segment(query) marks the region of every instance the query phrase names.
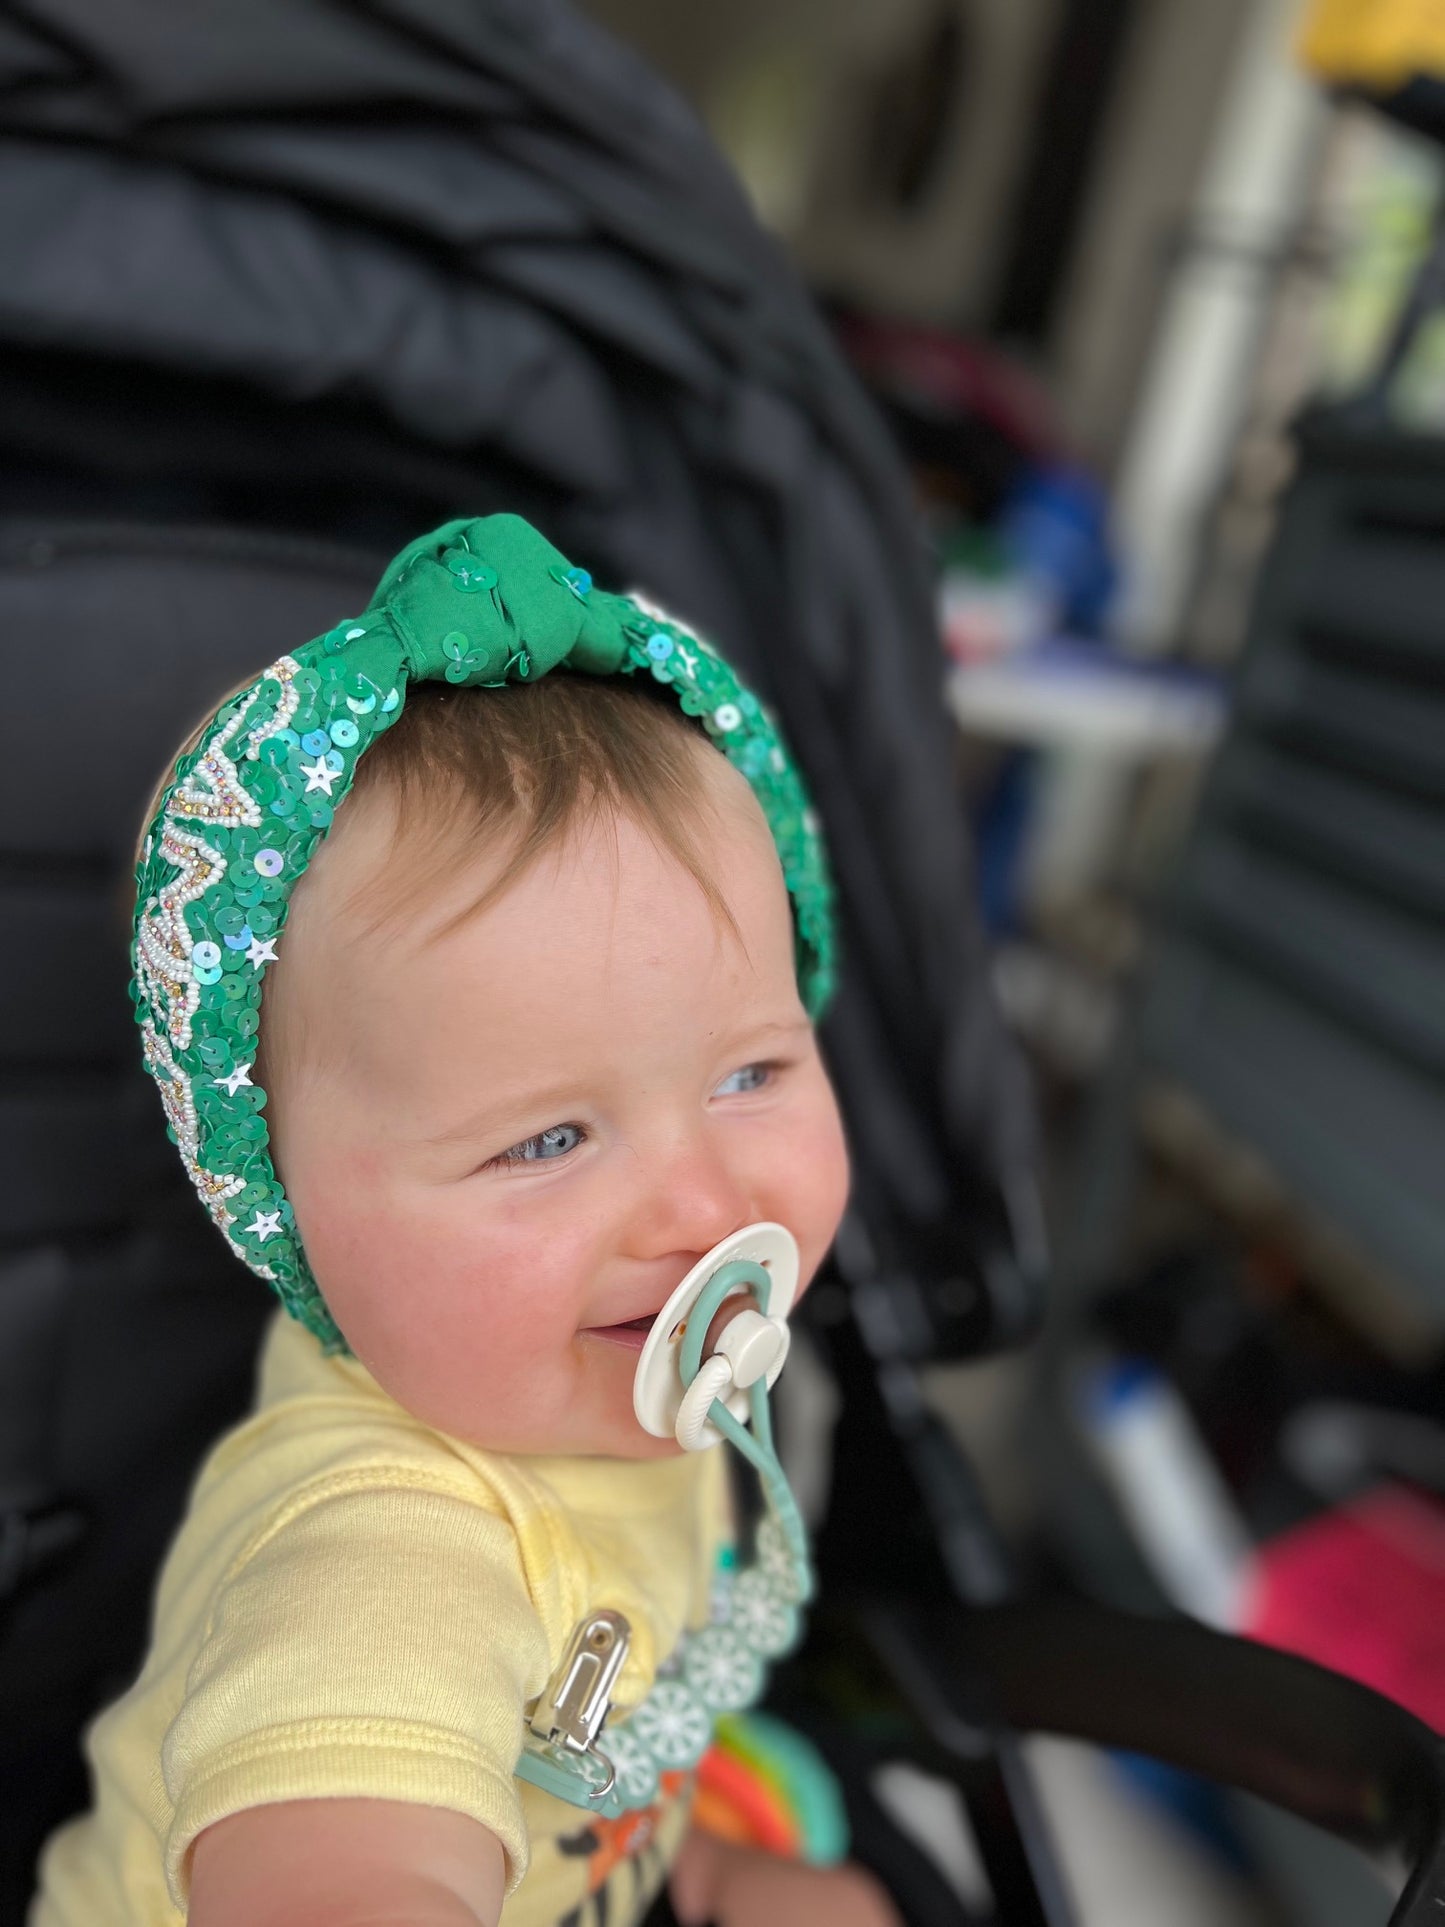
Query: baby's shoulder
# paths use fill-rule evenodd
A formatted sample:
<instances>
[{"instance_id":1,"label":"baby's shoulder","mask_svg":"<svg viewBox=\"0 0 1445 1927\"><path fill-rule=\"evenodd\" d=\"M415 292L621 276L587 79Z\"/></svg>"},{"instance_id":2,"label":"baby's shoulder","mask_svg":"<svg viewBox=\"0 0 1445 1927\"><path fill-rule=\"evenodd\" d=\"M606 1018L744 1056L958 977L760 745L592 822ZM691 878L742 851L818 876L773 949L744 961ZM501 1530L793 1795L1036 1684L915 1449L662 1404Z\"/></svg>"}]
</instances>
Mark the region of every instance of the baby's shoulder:
<instances>
[{"instance_id":1,"label":"baby's shoulder","mask_svg":"<svg viewBox=\"0 0 1445 1927\"><path fill-rule=\"evenodd\" d=\"M194 1481L189 1503L168 1557L162 1591L227 1585L259 1558L274 1560L283 1548L353 1544L359 1559L373 1546L462 1546L514 1571L518 1565L511 1474L428 1427L383 1394L355 1360L328 1360L309 1333L293 1325L266 1340L254 1409L213 1444Z\"/></svg>"}]
</instances>

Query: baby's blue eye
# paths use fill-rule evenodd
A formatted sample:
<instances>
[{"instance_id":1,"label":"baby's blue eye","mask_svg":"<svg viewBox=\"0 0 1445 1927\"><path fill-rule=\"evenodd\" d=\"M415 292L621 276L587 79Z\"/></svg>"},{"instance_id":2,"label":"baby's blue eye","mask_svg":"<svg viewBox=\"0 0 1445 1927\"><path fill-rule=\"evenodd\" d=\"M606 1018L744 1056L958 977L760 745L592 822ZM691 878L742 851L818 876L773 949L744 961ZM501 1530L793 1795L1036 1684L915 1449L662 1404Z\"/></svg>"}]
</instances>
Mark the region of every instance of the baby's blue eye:
<instances>
[{"instance_id":1,"label":"baby's blue eye","mask_svg":"<svg viewBox=\"0 0 1445 1927\"><path fill-rule=\"evenodd\" d=\"M512 1163L535 1161L551 1161L567 1155L583 1141L584 1134L581 1127L571 1124L565 1124L550 1128L512 1147L493 1162Z\"/></svg>"},{"instance_id":2,"label":"baby's blue eye","mask_svg":"<svg viewBox=\"0 0 1445 1927\"><path fill-rule=\"evenodd\" d=\"M729 1075L715 1090L715 1095L741 1094L761 1088L768 1081L772 1068L765 1064L752 1064Z\"/></svg>"}]
</instances>

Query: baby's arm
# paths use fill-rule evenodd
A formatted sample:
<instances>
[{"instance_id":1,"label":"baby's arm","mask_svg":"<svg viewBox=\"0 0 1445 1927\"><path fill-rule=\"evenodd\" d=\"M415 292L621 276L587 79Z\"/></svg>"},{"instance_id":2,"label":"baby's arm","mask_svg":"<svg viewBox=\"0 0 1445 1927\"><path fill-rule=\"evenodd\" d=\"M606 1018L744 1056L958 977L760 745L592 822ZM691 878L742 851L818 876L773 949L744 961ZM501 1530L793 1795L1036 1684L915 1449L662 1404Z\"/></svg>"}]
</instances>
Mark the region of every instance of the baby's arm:
<instances>
[{"instance_id":1,"label":"baby's arm","mask_svg":"<svg viewBox=\"0 0 1445 1927\"><path fill-rule=\"evenodd\" d=\"M442 1808L381 1799L316 1798L259 1806L235 1814L207 1828L195 1841L188 1927L369 1927L496 1927L504 1892L507 1862L499 1839L475 1819Z\"/></svg>"},{"instance_id":2,"label":"baby's arm","mask_svg":"<svg viewBox=\"0 0 1445 1927\"><path fill-rule=\"evenodd\" d=\"M899 1915L875 1878L854 1863L822 1869L724 1842L694 1826L689 1832L671 1872L669 1891L674 1912L684 1927L773 1927L784 1921L791 1927L902 1927Z\"/></svg>"}]
</instances>

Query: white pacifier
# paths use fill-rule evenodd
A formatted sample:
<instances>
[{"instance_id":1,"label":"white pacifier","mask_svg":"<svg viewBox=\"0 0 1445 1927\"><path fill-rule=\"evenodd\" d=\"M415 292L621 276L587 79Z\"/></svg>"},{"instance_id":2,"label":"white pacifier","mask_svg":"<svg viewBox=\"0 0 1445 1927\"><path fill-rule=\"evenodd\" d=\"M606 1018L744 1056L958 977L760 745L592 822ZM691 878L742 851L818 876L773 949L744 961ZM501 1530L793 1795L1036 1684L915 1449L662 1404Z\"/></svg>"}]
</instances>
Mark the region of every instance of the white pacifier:
<instances>
[{"instance_id":1,"label":"white pacifier","mask_svg":"<svg viewBox=\"0 0 1445 1927\"><path fill-rule=\"evenodd\" d=\"M760 1383L771 1389L783 1367L791 1339L786 1317L797 1292L800 1253L792 1234L780 1223L762 1222L741 1229L718 1243L686 1275L656 1317L639 1358L632 1394L638 1422L655 1438L675 1437L684 1450L699 1450L722 1442L723 1434L707 1417L714 1400L721 1400L736 1420L745 1421L751 1409L750 1388ZM691 1311L719 1271L732 1264L740 1265L738 1287L721 1300L725 1304L738 1297L740 1306L723 1329L711 1353L701 1359L690 1385L684 1386L682 1360ZM749 1284L741 1266L758 1266L767 1277ZM751 1292L767 1295L765 1312L751 1299ZM710 1325L717 1307L707 1314Z\"/></svg>"}]
</instances>

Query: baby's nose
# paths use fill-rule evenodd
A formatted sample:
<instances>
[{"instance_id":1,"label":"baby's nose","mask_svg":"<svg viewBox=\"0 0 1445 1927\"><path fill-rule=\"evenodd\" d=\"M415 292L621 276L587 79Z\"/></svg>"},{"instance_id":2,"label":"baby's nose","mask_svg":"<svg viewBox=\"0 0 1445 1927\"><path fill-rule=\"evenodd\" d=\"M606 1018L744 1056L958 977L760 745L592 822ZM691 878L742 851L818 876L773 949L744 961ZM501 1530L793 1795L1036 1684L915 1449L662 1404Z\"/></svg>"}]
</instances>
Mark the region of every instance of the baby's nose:
<instances>
[{"instance_id":1,"label":"baby's nose","mask_svg":"<svg viewBox=\"0 0 1445 1927\"><path fill-rule=\"evenodd\" d=\"M661 1163L648 1199L649 1238L655 1249L676 1253L687 1259L686 1270L720 1241L757 1217L747 1188L723 1157L707 1146L689 1145Z\"/></svg>"}]
</instances>

